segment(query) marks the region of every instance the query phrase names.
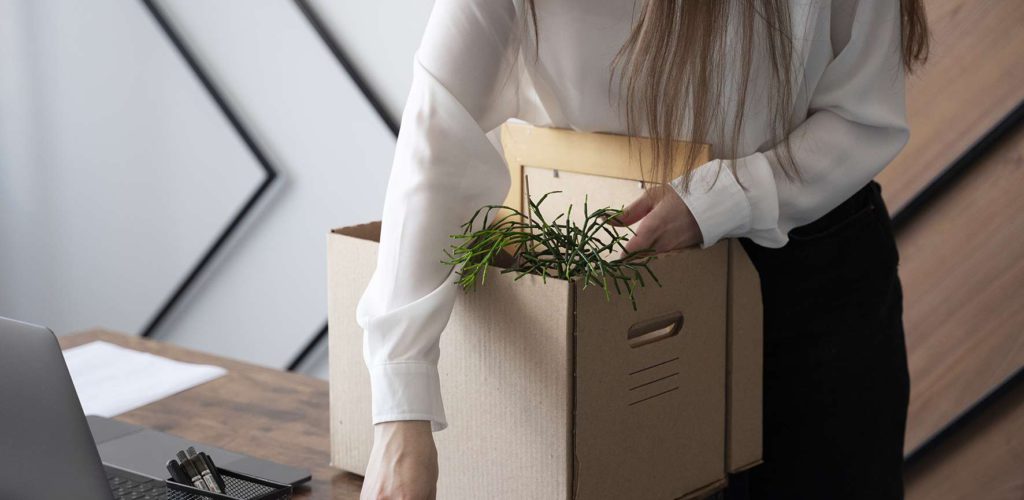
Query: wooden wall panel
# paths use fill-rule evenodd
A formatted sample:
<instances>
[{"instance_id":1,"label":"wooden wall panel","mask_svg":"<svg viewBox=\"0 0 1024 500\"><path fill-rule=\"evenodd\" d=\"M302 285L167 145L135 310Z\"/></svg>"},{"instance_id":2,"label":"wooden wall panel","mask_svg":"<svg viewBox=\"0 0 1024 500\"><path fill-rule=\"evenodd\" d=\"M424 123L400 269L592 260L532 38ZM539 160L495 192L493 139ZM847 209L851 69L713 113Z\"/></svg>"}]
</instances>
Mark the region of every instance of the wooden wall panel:
<instances>
[{"instance_id":1,"label":"wooden wall panel","mask_svg":"<svg viewBox=\"0 0 1024 500\"><path fill-rule=\"evenodd\" d=\"M998 122L1024 98L1024 0L926 0L926 6L933 33L932 57L926 66L908 81L908 116L911 126L911 138L904 150L878 177L885 189L886 202L894 213L900 209L932 180Z\"/></svg>"},{"instance_id":2,"label":"wooden wall panel","mask_svg":"<svg viewBox=\"0 0 1024 500\"><path fill-rule=\"evenodd\" d=\"M912 389L906 448L908 454L1024 365L1024 214L1024 127L1018 127L997 148L966 172L958 182L917 216L898 236L901 255L901 272L905 294L905 323L909 353Z\"/></svg>"},{"instance_id":3,"label":"wooden wall panel","mask_svg":"<svg viewBox=\"0 0 1024 500\"><path fill-rule=\"evenodd\" d=\"M995 404L965 426L952 438L935 449L925 458L908 466L905 476L906 496L907 500L971 500L975 499L998 500L1024 500L1024 384L1018 384L1012 391L1003 395Z\"/></svg>"}]
</instances>

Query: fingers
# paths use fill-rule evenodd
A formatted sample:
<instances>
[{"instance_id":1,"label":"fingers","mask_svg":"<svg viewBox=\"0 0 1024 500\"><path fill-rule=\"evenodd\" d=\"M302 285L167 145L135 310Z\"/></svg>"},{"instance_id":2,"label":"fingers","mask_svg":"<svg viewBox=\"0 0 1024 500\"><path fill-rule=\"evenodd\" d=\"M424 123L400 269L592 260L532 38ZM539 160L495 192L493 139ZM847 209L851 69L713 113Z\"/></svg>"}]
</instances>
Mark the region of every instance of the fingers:
<instances>
[{"instance_id":1,"label":"fingers","mask_svg":"<svg viewBox=\"0 0 1024 500\"><path fill-rule=\"evenodd\" d=\"M627 206L619 217L609 220L609 224L615 226L628 226L633 224L643 218L653 209L654 205L653 201L646 190L640 197Z\"/></svg>"},{"instance_id":2,"label":"fingers","mask_svg":"<svg viewBox=\"0 0 1024 500\"><path fill-rule=\"evenodd\" d=\"M685 206L681 201L677 204L672 203L670 199L662 199L655 202L654 208L645 215L636 230L636 234L626 243L625 248L626 253L634 253L646 250L655 253L663 253L691 246L692 242L687 241L690 232L686 223L687 219L679 210L686 210Z\"/></svg>"},{"instance_id":3,"label":"fingers","mask_svg":"<svg viewBox=\"0 0 1024 500\"><path fill-rule=\"evenodd\" d=\"M636 230L636 234L625 243L625 254L634 253L651 248L660 234L660 225L654 217L647 217Z\"/></svg>"},{"instance_id":4,"label":"fingers","mask_svg":"<svg viewBox=\"0 0 1024 500\"><path fill-rule=\"evenodd\" d=\"M620 217L607 221L613 226L629 226L639 221L635 234L624 245L624 258L631 258L629 254L637 254L636 257L646 256L652 253L662 253L680 250L700 243L700 230L692 214L680 198L673 195L666 198L647 190L643 195L628 206Z\"/></svg>"}]
</instances>

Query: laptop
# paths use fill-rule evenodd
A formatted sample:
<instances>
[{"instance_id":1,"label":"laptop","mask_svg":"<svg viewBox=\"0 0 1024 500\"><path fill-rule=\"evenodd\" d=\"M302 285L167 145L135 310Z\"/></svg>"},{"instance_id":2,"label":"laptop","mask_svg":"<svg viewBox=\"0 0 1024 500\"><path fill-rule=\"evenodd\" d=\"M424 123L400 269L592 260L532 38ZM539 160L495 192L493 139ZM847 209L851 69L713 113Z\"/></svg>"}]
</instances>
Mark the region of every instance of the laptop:
<instances>
[{"instance_id":1,"label":"laptop","mask_svg":"<svg viewBox=\"0 0 1024 500\"><path fill-rule=\"evenodd\" d=\"M166 498L166 489L162 479L169 476L163 466L178 450L193 446L208 453L216 460L219 467L285 484L296 484L309 480L309 471L222 450L142 427L103 418L85 416L55 335L47 328L0 317L0 498L70 498L93 500Z\"/></svg>"}]
</instances>

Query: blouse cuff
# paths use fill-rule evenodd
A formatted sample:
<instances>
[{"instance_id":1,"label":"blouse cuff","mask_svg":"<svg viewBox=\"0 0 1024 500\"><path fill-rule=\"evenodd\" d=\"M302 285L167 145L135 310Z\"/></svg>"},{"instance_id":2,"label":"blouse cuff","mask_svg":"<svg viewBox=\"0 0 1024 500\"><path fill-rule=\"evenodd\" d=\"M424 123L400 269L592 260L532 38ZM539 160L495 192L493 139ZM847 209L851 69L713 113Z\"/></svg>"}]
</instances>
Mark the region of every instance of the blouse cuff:
<instances>
[{"instance_id":1,"label":"blouse cuff","mask_svg":"<svg viewBox=\"0 0 1024 500\"><path fill-rule=\"evenodd\" d=\"M719 160L714 160L695 169L692 173L689 189L684 189L682 176L671 181L671 186L689 208L699 226L703 239L700 247L708 248L730 233L741 232L750 226L751 208L742 189L727 167Z\"/></svg>"},{"instance_id":2,"label":"blouse cuff","mask_svg":"<svg viewBox=\"0 0 1024 500\"><path fill-rule=\"evenodd\" d=\"M672 180L671 185L690 209L703 235L702 248L708 248L724 238L741 237L770 230L777 226L779 213L776 188L771 165L765 154L758 152L737 160L736 172L740 179L720 160L714 160L702 165L693 171L689 190L683 190L683 177Z\"/></svg>"},{"instance_id":3,"label":"blouse cuff","mask_svg":"<svg viewBox=\"0 0 1024 500\"><path fill-rule=\"evenodd\" d=\"M435 364L420 362L394 362L371 366L369 370L372 394L372 420L374 424L389 421L412 420L430 420L433 433L447 428L447 422L442 402L439 373Z\"/></svg>"}]
</instances>

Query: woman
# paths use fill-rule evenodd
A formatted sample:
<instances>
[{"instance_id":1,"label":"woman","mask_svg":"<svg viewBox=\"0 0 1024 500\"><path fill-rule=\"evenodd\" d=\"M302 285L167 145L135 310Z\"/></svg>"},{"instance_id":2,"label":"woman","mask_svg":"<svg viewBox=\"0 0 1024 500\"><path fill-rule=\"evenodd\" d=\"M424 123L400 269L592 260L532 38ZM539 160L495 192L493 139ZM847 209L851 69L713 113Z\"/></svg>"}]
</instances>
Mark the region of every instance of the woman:
<instances>
[{"instance_id":1,"label":"woman","mask_svg":"<svg viewBox=\"0 0 1024 500\"><path fill-rule=\"evenodd\" d=\"M385 203L379 258L375 273L358 306L357 317L364 330L364 356L371 375L375 439L362 498L428 498L434 495L438 468L432 433L447 427L437 373L438 341L457 296L450 269L440 264L449 237L479 206L502 202L509 186L506 164L486 133L513 117L538 125L653 137L656 152L642 174L659 183L627 208L619 223L640 225L628 248L664 251L698 245L706 248L724 238L740 238L761 276L765 309L764 461L746 480L752 498L900 498L903 436L909 386L901 320L902 298L896 273L897 255L888 215L873 177L901 150L910 136L905 115L904 78L908 69L927 59L928 35L920 0L437 0L415 60L413 84L406 105ZM712 144L716 160L691 168L680 178L668 179L672 138Z\"/></svg>"}]
</instances>

